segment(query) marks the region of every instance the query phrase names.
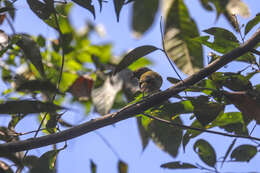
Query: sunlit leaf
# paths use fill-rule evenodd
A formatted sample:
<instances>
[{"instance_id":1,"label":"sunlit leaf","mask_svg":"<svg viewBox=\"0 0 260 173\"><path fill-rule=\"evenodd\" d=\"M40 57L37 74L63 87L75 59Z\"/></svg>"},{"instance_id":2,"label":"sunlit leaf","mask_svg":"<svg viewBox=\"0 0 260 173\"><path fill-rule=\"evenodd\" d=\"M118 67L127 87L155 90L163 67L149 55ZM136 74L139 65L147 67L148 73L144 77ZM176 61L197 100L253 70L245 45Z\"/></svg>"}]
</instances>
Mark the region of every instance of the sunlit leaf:
<instances>
[{"instance_id":1,"label":"sunlit leaf","mask_svg":"<svg viewBox=\"0 0 260 173\"><path fill-rule=\"evenodd\" d=\"M55 104L54 104L46 102L46 103L38 101L26 100L21 100L19 101L8 101L4 103L0 104L0 114L27 114L31 113L48 112L54 112L60 109L65 109Z\"/></svg>"},{"instance_id":2,"label":"sunlit leaf","mask_svg":"<svg viewBox=\"0 0 260 173\"><path fill-rule=\"evenodd\" d=\"M164 168L173 169L188 169L197 168L195 165L188 163L178 161L176 162L170 162L162 164L160 167Z\"/></svg>"},{"instance_id":3,"label":"sunlit leaf","mask_svg":"<svg viewBox=\"0 0 260 173\"><path fill-rule=\"evenodd\" d=\"M252 28L258 24L259 24L260 20L260 13L258 13L255 17L246 24L245 30L244 34L246 35L247 33L251 31Z\"/></svg>"},{"instance_id":4,"label":"sunlit leaf","mask_svg":"<svg viewBox=\"0 0 260 173\"><path fill-rule=\"evenodd\" d=\"M119 160L118 165L118 173L127 173L128 171L128 167L127 163L123 162L124 161Z\"/></svg>"},{"instance_id":5,"label":"sunlit leaf","mask_svg":"<svg viewBox=\"0 0 260 173\"><path fill-rule=\"evenodd\" d=\"M96 15L95 17L95 9L93 5L92 4L92 0L71 0L80 6L86 9L91 12L95 20Z\"/></svg>"},{"instance_id":6,"label":"sunlit leaf","mask_svg":"<svg viewBox=\"0 0 260 173\"><path fill-rule=\"evenodd\" d=\"M26 58L31 61L31 62L40 73L43 76L45 76L44 67L43 68L42 58L39 47L38 48L37 43L28 36L26 35L21 35L20 34L21 38L17 43L18 46L23 50L25 58Z\"/></svg>"},{"instance_id":7,"label":"sunlit leaf","mask_svg":"<svg viewBox=\"0 0 260 173\"><path fill-rule=\"evenodd\" d=\"M112 107L114 103L114 101L118 92L122 89L123 83L122 79L120 79L118 75L114 75L116 76L108 77L107 78L102 86L97 88L92 89L91 96L93 103L98 113L99 113L102 115L107 114L110 110Z\"/></svg>"},{"instance_id":8,"label":"sunlit leaf","mask_svg":"<svg viewBox=\"0 0 260 173\"><path fill-rule=\"evenodd\" d=\"M8 40L9 40L8 36L4 31L0 29L0 51L3 51L6 47L7 49L8 44Z\"/></svg>"},{"instance_id":9,"label":"sunlit leaf","mask_svg":"<svg viewBox=\"0 0 260 173\"><path fill-rule=\"evenodd\" d=\"M227 11L232 15L239 15L245 18L246 18L250 17L250 12L248 7L246 3L245 3L240 0L229 0L229 1L226 7Z\"/></svg>"},{"instance_id":10,"label":"sunlit leaf","mask_svg":"<svg viewBox=\"0 0 260 173\"><path fill-rule=\"evenodd\" d=\"M165 43L165 48L169 56L174 62L180 70L187 74L192 74L198 70L203 67L203 53L201 44L191 41L191 39L199 36L199 32L195 22L190 16L187 8L183 1L184 0L173 0L175 1L166 2L168 7L165 7L166 11L162 11L166 14L165 31L164 41Z\"/></svg>"},{"instance_id":11,"label":"sunlit leaf","mask_svg":"<svg viewBox=\"0 0 260 173\"><path fill-rule=\"evenodd\" d=\"M5 173L13 173L13 171L9 165L3 161L0 161L0 172Z\"/></svg>"},{"instance_id":12,"label":"sunlit leaf","mask_svg":"<svg viewBox=\"0 0 260 173\"><path fill-rule=\"evenodd\" d=\"M202 139L200 139L196 141L193 147L194 151L198 154L201 160L209 166L214 167L216 163L216 154L214 148L206 141Z\"/></svg>"},{"instance_id":13,"label":"sunlit leaf","mask_svg":"<svg viewBox=\"0 0 260 173\"><path fill-rule=\"evenodd\" d=\"M143 33L147 31L152 25L154 21L156 13L157 13L159 5L159 0L145 0L139 1L141 0L136 0L133 5L133 9L131 25L132 29L134 33L134 36L139 37L143 35Z\"/></svg>"},{"instance_id":14,"label":"sunlit leaf","mask_svg":"<svg viewBox=\"0 0 260 173\"><path fill-rule=\"evenodd\" d=\"M248 145L244 144L246 145L241 145L234 149L232 153L231 154L231 159L234 159L236 161L245 161L249 162L257 153L257 147L252 145Z\"/></svg>"},{"instance_id":15,"label":"sunlit leaf","mask_svg":"<svg viewBox=\"0 0 260 173\"><path fill-rule=\"evenodd\" d=\"M141 46L134 49L124 56L120 62L116 67L115 72L114 70L114 74L121 71L140 58L141 58L146 55L154 51L158 50L158 48L154 46L148 45L144 45L146 46Z\"/></svg>"}]
</instances>

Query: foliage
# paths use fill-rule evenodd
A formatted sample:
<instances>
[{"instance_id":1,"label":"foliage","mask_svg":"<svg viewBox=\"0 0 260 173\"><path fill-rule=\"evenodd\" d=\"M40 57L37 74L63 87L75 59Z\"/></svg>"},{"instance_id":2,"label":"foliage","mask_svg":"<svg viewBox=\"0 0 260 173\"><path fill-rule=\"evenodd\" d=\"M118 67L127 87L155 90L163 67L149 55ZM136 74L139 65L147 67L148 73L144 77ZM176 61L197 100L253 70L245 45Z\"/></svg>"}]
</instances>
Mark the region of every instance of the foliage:
<instances>
[{"instance_id":1,"label":"foliage","mask_svg":"<svg viewBox=\"0 0 260 173\"><path fill-rule=\"evenodd\" d=\"M120 61L112 55L112 44L92 44L90 34L95 32L96 26L91 23L87 23L83 32L77 32L73 27L68 16L74 3L84 8L96 18L96 8L92 1L72 0L73 3L58 3L52 0L27 0L27 3L34 14L47 25L57 31L59 37L50 41L43 35L33 36L28 33L15 33L8 35L4 31L0 30L0 61L2 80L8 87L2 94L5 98L0 105L0 114L7 114L11 117L8 127L0 127L0 139L5 142L18 141L21 134L14 131L16 126L27 114L36 114L39 118L41 126L46 134L55 133L59 130L59 126L71 127L70 123L65 123L61 117L71 108L62 106L67 100L71 103L78 103L86 109L87 116L91 109L103 116L113 110L117 110L129 104L134 103L145 98L138 96L138 81L132 77L132 70L145 66L151 63L145 56L157 50L163 51L176 65L185 74L193 74L204 67L203 46L209 47L213 51L210 55L210 62L217 60L224 54L240 46L246 36L260 21L259 13L245 25L243 37L236 15L248 16L249 12L247 5L239 0L200 0L202 7L208 11L215 11L218 19L220 15L224 16L234 29L241 34L240 38L236 37L237 34L224 28L212 27L204 30L201 36L197 24L190 14L188 8L183 0L166 1L162 0L113 0L116 21L120 22L120 11L132 4L131 27L136 36L141 37L150 29L156 19L156 14L160 12L159 6L162 2L165 27L162 33L163 43L162 49L151 45L140 46L127 53L123 54ZM171 169L212 169L217 172L218 158L214 148L215 144L211 145L206 139L197 139L204 131L168 126L145 116L145 114L160 118L179 125L188 124L181 118L188 115L192 122L188 127L204 129L204 130L218 127L226 133L231 133L241 135L249 135L247 125L254 120L259 123L259 106L260 95L259 84L253 84L251 80L259 71L259 64L256 56L250 51L235 60L252 66L251 70L244 69L234 72L215 72L195 85L185 90L186 95L177 95L173 101L168 101L146 110L144 114L136 118L143 148L145 149L150 139L162 150L174 158L178 155L181 147L185 148L194 137L197 141L193 144L194 151L206 167L192 163L176 161L162 164L161 167ZM15 164L18 170L28 167L31 172L56 172L56 160L59 152L66 147L46 152L39 157L31 155L26 156L23 152L2 154L1 157L6 158ZM244 144L233 149L237 138L227 149L223 162L228 158L235 162L249 162L257 153L259 146ZM7 20L5 16L11 17L13 22L18 11L14 10L16 2L9 0L2 0L0 11L1 20ZM123 173L128 172L128 164L119 159L118 164L118 172ZM6 162L0 161L0 172L14 172ZM98 166L91 159L90 168L92 173L96 172ZM99 9L101 13L105 1L98 0ZM230 113L226 108L233 104L237 109ZM180 80L168 76L169 81L174 84Z\"/></svg>"}]
</instances>

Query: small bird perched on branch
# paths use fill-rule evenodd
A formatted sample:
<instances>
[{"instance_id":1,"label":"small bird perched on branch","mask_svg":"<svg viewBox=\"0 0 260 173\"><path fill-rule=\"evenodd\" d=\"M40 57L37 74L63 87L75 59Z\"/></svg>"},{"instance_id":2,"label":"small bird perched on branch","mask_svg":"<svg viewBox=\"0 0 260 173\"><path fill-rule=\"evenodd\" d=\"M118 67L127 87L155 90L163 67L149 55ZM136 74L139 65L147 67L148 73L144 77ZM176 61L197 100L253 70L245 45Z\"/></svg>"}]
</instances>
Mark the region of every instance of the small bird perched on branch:
<instances>
[{"instance_id":1,"label":"small bird perched on branch","mask_svg":"<svg viewBox=\"0 0 260 173\"><path fill-rule=\"evenodd\" d=\"M151 94L155 92L160 90L160 88L162 85L162 81L163 81L161 76L156 72L155 72L150 69L146 67L142 67L134 71L133 77L136 77L139 81L139 87L141 91L141 92L149 94Z\"/></svg>"}]
</instances>

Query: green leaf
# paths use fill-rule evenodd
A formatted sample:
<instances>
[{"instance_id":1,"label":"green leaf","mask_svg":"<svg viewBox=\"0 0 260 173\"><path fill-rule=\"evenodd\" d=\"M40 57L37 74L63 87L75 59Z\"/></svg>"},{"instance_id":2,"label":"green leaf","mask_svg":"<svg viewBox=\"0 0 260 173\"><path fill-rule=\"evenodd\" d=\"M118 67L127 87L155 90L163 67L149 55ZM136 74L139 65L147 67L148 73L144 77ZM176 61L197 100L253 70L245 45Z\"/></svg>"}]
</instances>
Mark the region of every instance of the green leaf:
<instances>
[{"instance_id":1,"label":"green leaf","mask_svg":"<svg viewBox=\"0 0 260 173\"><path fill-rule=\"evenodd\" d=\"M231 32L223 28L215 27L211 27L213 28L210 28L202 31L207 33L211 35L212 35L216 38L223 38L223 39L235 42L239 42L238 41L235 35Z\"/></svg>"},{"instance_id":2,"label":"green leaf","mask_svg":"<svg viewBox=\"0 0 260 173\"><path fill-rule=\"evenodd\" d=\"M169 56L174 62L181 71L187 74L192 74L198 70L203 67L203 52L201 44L197 43L198 42L191 41L191 39L199 36L199 32L195 22L190 16L187 8L183 1L184 0L175 0L170 2L172 3L167 2L168 6L166 7L170 10L163 12L167 14L166 23L164 40L165 44L165 48Z\"/></svg>"},{"instance_id":3,"label":"green leaf","mask_svg":"<svg viewBox=\"0 0 260 173\"><path fill-rule=\"evenodd\" d=\"M176 157L178 153L178 150L181 144L183 132L183 129L177 127L166 125L162 123L155 120L153 120L149 122L148 127L147 129L150 135L150 136L155 144L164 151L171 155L172 157ZM157 109L153 111L148 111L145 113L151 114L149 115L157 116L164 119L169 120L172 115L171 106L171 104L166 103L159 109ZM171 122L178 124L182 124L182 123L181 119L177 117Z\"/></svg>"},{"instance_id":4,"label":"green leaf","mask_svg":"<svg viewBox=\"0 0 260 173\"><path fill-rule=\"evenodd\" d=\"M206 141L202 139L200 139L196 141L193 147L194 151L198 154L201 160L209 166L214 167L216 163L216 154L214 148Z\"/></svg>"},{"instance_id":5,"label":"green leaf","mask_svg":"<svg viewBox=\"0 0 260 173\"><path fill-rule=\"evenodd\" d=\"M194 111L193 111L196 117L200 123L204 126L208 124L213 121L216 117L222 113L223 113L225 106L222 104L216 103L214 102L210 102L208 97L206 96L197 96L199 97L190 98L191 101L193 106L194 106Z\"/></svg>"},{"instance_id":6,"label":"green leaf","mask_svg":"<svg viewBox=\"0 0 260 173\"><path fill-rule=\"evenodd\" d=\"M65 109L61 107L52 103L50 103L46 102L46 103L38 101L26 100L21 100L19 101L8 101L4 103L0 104L0 114L27 114L31 113L50 112L54 112L60 109Z\"/></svg>"},{"instance_id":7,"label":"green leaf","mask_svg":"<svg viewBox=\"0 0 260 173\"><path fill-rule=\"evenodd\" d=\"M118 65L117 65L115 69L114 74L121 71L122 70L126 68L131 64L144 56L154 51L158 50L158 48L154 46L148 45L144 45L146 46L141 46L134 49L124 56L123 58Z\"/></svg>"},{"instance_id":8,"label":"green leaf","mask_svg":"<svg viewBox=\"0 0 260 173\"><path fill-rule=\"evenodd\" d=\"M95 9L93 5L92 4L92 0L71 0L80 6L86 9L91 12L95 20L96 15L95 17Z\"/></svg>"},{"instance_id":9,"label":"green leaf","mask_svg":"<svg viewBox=\"0 0 260 173\"><path fill-rule=\"evenodd\" d=\"M117 19L117 22L119 22L120 13L123 6L125 2L125 0L114 0L114 6Z\"/></svg>"},{"instance_id":10,"label":"green leaf","mask_svg":"<svg viewBox=\"0 0 260 173\"><path fill-rule=\"evenodd\" d=\"M133 31L135 36L138 37L142 36L144 32L146 32L152 25L154 21L156 13L157 13L159 6L159 0L145 0L139 1L141 0L136 0L133 5L133 9L131 25Z\"/></svg>"},{"instance_id":11,"label":"green leaf","mask_svg":"<svg viewBox=\"0 0 260 173\"><path fill-rule=\"evenodd\" d=\"M55 167L57 156L60 150L52 150L50 151L49 151L43 154L37 161L30 171L30 173L55 173L56 171Z\"/></svg>"},{"instance_id":12,"label":"green leaf","mask_svg":"<svg viewBox=\"0 0 260 173\"><path fill-rule=\"evenodd\" d=\"M235 148L231 154L231 159L235 159L235 161L245 161L249 162L257 153L257 147L252 145L241 145L236 148Z\"/></svg>"},{"instance_id":13,"label":"green leaf","mask_svg":"<svg viewBox=\"0 0 260 173\"><path fill-rule=\"evenodd\" d=\"M170 162L162 164L160 167L164 168L173 169L188 169L197 168L195 165L188 163L178 161L176 162Z\"/></svg>"},{"instance_id":14,"label":"green leaf","mask_svg":"<svg viewBox=\"0 0 260 173\"><path fill-rule=\"evenodd\" d=\"M42 76L43 78L45 75L45 73L42 61L42 57L40 51L40 50L36 42L28 36L26 35L21 35L20 34L21 38L17 43L18 46L23 50L25 58L26 58L31 61L31 62L39 72Z\"/></svg>"},{"instance_id":15,"label":"green leaf","mask_svg":"<svg viewBox=\"0 0 260 173\"><path fill-rule=\"evenodd\" d=\"M245 36L248 32L250 32L253 27L257 25L260 21L260 13L259 13L257 14L256 15L256 16L246 24L245 30L244 32Z\"/></svg>"},{"instance_id":16,"label":"green leaf","mask_svg":"<svg viewBox=\"0 0 260 173\"><path fill-rule=\"evenodd\" d=\"M142 122L142 118L144 117L137 117L137 123L139 135L141 139L142 146L143 152L148 144L149 140L150 139L149 134L145 128L143 127Z\"/></svg>"},{"instance_id":17,"label":"green leaf","mask_svg":"<svg viewBox=\"0 0 260 173\"><path fill-rule=\"evenodd\" d=\"M128 171L128 167L127 163L124 162L120 160L118 162L118 173L127 173Z\"/></svg>"},{"instance_id":18,"label":"green leaf","mask_svg":"<svg viewBox=\"0 0 260 173\"><path fill-rule=\"evenodd\" d=\"M97 167L95 163L91 160L90 161L91 166L90 164L91 172L92 173L96 173L97 171Z\"/></svg>"}]
</instances>

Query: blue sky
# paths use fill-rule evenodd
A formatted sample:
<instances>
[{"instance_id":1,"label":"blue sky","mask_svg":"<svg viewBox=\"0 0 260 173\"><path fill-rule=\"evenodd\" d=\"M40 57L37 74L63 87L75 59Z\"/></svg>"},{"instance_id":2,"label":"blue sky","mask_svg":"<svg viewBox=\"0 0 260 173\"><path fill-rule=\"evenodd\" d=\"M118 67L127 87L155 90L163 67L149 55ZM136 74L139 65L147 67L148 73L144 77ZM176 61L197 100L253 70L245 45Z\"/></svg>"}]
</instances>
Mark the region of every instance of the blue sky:
<instances>
[{"instance_id":1,"label":"blue sky","mask_svg":"<svg viewBox=\"0 0 260 173\"><path fill-rule=\"evenodd\" d=\"M162 163L173 161L180 161L194 163L198 163L205 166L193 152L192 145L195 141L193 139L187 148L185 154L181 149L178 158L173 158L159 149L151 141L146 149L142 151L141 143L138 133L135 119L133 118L120 122L113 126L105 127L97 131L104 136L116 150L122 160L129 164L129 173L149 172L162 173L173 172L170 170L159 168ZM90 20L97 24L104 24L108 36L102 39L95 35L91 36L93 43L112 42L114 46L113 51L115 55L120 55L121 53L139 46L147 44L161 47L159 20L160 16L157 14L157 19L152 28L139 40L134 38L131 32L130 21L131 10L125 6L122 10L119 23L116 22L116 18L111 1L103 6L103 11L97 14L96 20L94 22L92 15L87 11L77 6L74 7L71 17L74 26L80 28L84 25L86 20ZM61 152L58 157L58 172L62 173L81 172L90 172L90 158L97 164L98 173L113 172L117 172L117 162L119 158L116 157L98 135L93 132L69 141L67 149ZM33 35L37 35L40 33L51 38L56 37L57 33L42 22L32 13L27 5L22 1L16 2L17 10L17 16L15 26L17 32L27 32ZM191 1L186 0L186 5L189 7L191 15L197 22L200 31L215 26L231 29L229 25L222 17L216 22L215 19L215 13L210 13L202 9L199 3L195 0ZM230 171L238 172L259 171L259 165L260 156L257 156L248 163L226 163L221 171L225 172ZM224 155L227 148L233 139L220 136L204 134L195 139L205 138L213 145L217 152L218 158ZM148 56L155 64L152 68L164 76L176 76L166 60L160 52L155 52ZM31 116L18 124L17 131L29 131L37 128L36 118ZM251 11L251 19L260 9L258 0L245 0ZM30 153L39 155L42 151L51 150L50 146L40 149L36 149L30 152ZM75 121L78 120L74 112L70 112L64 116ZM12 33L6 24L0 27L8 33ZM168 88L171 84L164 79L163 89ZM239 139L236 146L240 144L249 141ZM232 69L242 68L243 64L239 64ZM258 126L253 134L256 135L260 132ZM199 170L192 170L187 172L202 172ZM3 124L8 118L0 120ZM78 109L77 103L72 107ZM243 24L248 20L241 19ZM84 114L81 110L76 114ZM205 55L209 50L205 48ZM179 170L176 173L185 171ZM254 82L258 82L255 77ZM182 118L187 119L187 117Z\"/></svg>"}]
</instances>

